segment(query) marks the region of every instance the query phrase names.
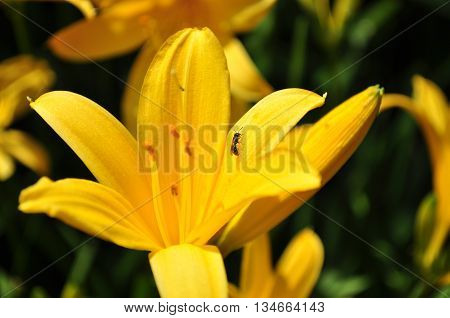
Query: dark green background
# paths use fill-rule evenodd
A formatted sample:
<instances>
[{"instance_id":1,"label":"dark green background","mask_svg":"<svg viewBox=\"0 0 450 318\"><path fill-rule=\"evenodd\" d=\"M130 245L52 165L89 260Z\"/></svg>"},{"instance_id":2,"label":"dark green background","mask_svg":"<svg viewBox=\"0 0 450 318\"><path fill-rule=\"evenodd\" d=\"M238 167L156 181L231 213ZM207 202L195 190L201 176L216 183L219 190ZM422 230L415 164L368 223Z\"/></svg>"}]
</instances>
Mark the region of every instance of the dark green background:
<instances>
[{"instance_id":1,"label":"dark green background","mask_svg":"<svg viewBox=\"0 0 450 318\"><path fill-rule=\"evenodd\" d=\"M448 5L387 44L388 40L395 36L446 1L428 0L395 1L391 0L365 1L351 18L340 43L333 47L324 45L316 20L299 7L295 0L279 0L275 9L257 29L241 38L264 75L276 88L299 87L328 93L326 106L309 116L306 120L314 120L343 100L373 84L382 84L387 92L411 93L411 75L420 74L432 80L448 93L450 85L450 60L448 40L450 9ZM417 206L431 190L431 173L425 144L417 124L406 114L396 110L379 116L362 145L340 172L310 201L313 205L404 266L420 274L413 260L414 241L413 230ZM93 297L142 297L157 296L157 291L150 271L146 253L132 251L95 239L72 253L71 249L86 240L88 236L44 215L30 216L17 212L17 198L21 189L37 181L38 176L19 165L16 174L9 180L0 184L0 291L2 295L25 281L65 254L69 254L7 296L59 296L65 284L70 283L77 287L81 295ZM287 243L298 230L306 226L313 227L323 240L326 253L324 269L313 296L407 297L412 296L435 296L439 295L408 272L305 205L272 232L274 261L278 258ZM63 62L51 54L44 44L49 35L0 3L0 58L4 59L20 53L30 53L48 60L58 77L53 89L74 91L94 100L118 117L123 84L93 64L74 64ZM93 179L91 174L65 143L33 112L27 117L17 122L13 126L33 134L47 146L52 159L52 179L72 177ZM16 8L52 33L82 17L71 5L50 3L27 3ZM125 79L136 53L100 63L118 77ZM226 259L230 280L237 281L241 253L236 252ZM374 52L322 87L322 84L373 50Z\"/></svg>"}]
</instances>

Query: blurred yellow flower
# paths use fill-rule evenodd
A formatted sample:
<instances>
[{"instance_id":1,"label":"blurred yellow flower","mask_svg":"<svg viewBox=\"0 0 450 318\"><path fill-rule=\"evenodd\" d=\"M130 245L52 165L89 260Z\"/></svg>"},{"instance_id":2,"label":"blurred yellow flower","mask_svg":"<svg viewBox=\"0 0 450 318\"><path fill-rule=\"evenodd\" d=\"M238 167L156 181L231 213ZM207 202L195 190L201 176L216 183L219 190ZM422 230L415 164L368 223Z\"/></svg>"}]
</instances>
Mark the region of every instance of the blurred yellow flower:
<instances>
[{"instance_id":1,"label":"blurred yellow flower","mask_svg":"<svg viewBox=\"0 0 450 318\"><path fill-rule=\"evenodd\" d=\"M8 179L14 173L15 167L13 159L15 159L36 172L43 175L48 173L49 163L47 155L44 149L30 136L24 132L8 128L15 118L20 117L28 107L24 107L26 104L26 96L34 97L42 94L52 83L54 79L54 75L45 61L34 59L32 56L22 55L5 60L0 63L0 181Z\"/></svg>"},{"instance_id":2,"label":"blurred yellow flower","mask_svg":"<svg viewBox=\"0 0 450 318\"><path fill-rule=\"evenodd\" d=\"M347 100L335 108L313 125L303 125L295 129L283 140L282 145L291 151L305 157L312 166L317 169L322 177L321 187L325 185L344 164L350 157L362 141L373 122L379 110L383 89L376 86L372 86ZM266 198L256 201L244 208L227 224L218 241L221 251L226 254L241 247L261 234L270 230L292 213L316 193L318 189L309 191L293 193L285 192L276 197Z\"/></svg>"},{"instance_id":3,"label":"blurred yellow flower","mask_svg":"<svg viewBox=\"0 0 450 318\"><path fill-rule=\"evenodd\" d=\"M275 269L273 269L270 245L270 241L268 235L264 234L244 246L241 265L240 284L239 288L231 284L229 287L230 296L235 297L262 298L303 298L309 296L319 277L322 268L324 256L323 246L319 237L311 229L305 229L297 234L288 245L277 264Z\"/></svg>"},{"instance_id":4,"label":"blurred yellow flower","mask_svg":"<svg viewBox=\"0 0 450 318\"><path fill-rule=\"evenodd\" d=\"M413 98L398 94L387 94L383 100L381 110L386 110L397 106L409 112L414 118L420 126L425 137L430 155L433 175L433 187L437 202L434 225L430 240L423 257L423 266L429 267L439 254L446 239L450 228L450 115L450 110L448 102L444 94L436 84L418 75L413 77Z\"/></svg>"},{"instance_id":5,"label":"blurred yellow flower","mask_svg":"<svg viewBox=\"0 0 450 318\"><path fill-rule=\"evenodd\" d=\"M54 129L75 152L95 176L98 182L78 179L64 179L55 182L45 178L21 192L19 210L28 213L45 213L89 234L97 236L127 248L150 251L149 260L160 294L164 297L226 297L228 292L226 275L222 257L217 247L207 243L236 213L257 198L279 196L285 189L295 192L312 190L319 187L321 178L304 159L301 163L291 162L270 170L269 162L279 163L285 158L295 159L280 141L291 134L290 130L309 110L322 105L325 98L314 93L299 89L289 89L276 92L263 99L241 118L230 131L229 127L230 107L230 86L226 60L220 43L210 30L185 29L170 37L155 57L142 86L138 115L139 132L137 141L111 114L90 100L74 93L58 91L47 93L31 103L31 107ZM256 170L246 168L245 164L253 164ZM249 129L257 127L256 135ZM242 136L236 141L237 131ZM236 149L238 155L232 153L231 149Z\"/></svg>"},{"instance_id":6,"label":"blurred yellow flower","mask_svg":"<svg viewBox=\"0 0 450 318\"><path fill-rule=\"evenodd\" d=\"M343 30L348 20L358 7L360 0L335 0L332 9L330 5L330 0L298 0L303 7L315 15L323 31L321 35L325 38L328 43L333 45L338 43L341 38Z\"/></svg>"},{"instance_id":7,"label":"blurred yellow flower","mask_svg":"<svg viewBox=\"0 0 450 318\"><path fill-rule=\"evenodd\" d=\"M134 134L136 130L136 116L140 90L147 70L155 54L164 41L173 33L187 27L208 27L214 32L224 46L231 78L231 91L236 97L248 101L256 101L272 92L271 86L264 80L241 43L234 35L237 32L245 32L254 28L266 15L277 0L230 0L226 1L208 0L118 0L114 1L102 0L91 0L98 9L98 15L92 17L92 10L83 6L82 10L91 18L77 22L62 30L49 40L49 44L54 53L63 58L74 61L84 61L88 58L96 60L108 58L128 53L145 44L131 69L122 105L122 117L127 128ZM80 7L81 3L72 0Z\"/></svg>"}]
</instances>

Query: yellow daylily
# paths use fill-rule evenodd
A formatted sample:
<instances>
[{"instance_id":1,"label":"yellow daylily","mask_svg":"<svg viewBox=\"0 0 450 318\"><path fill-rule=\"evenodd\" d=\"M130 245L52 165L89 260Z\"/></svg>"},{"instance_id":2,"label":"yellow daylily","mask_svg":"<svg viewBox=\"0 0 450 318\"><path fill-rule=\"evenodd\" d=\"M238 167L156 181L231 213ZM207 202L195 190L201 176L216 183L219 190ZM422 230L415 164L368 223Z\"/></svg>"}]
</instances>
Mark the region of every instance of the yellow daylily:
<instances>
[{"instance_id":1,"label":"yellow daylily","mask_svg":"<svg viewBox=\"0 0 450 318\"><path fill-rule=\"evenodd\" d=\"M31 107L64 139L91 171L99 182L77 179L66 179L55 181L44 178L21 193L19 209L26 213L45 213L89 234L103 238L126 248L149 251L149 260L161 297L227 297L227 281L222 257L217 247L209 244L212 237L240 210L258 198L277 196L286 189L296 192L317 189L322 179L306 161L301 163L289 162L276 171L269 169L268 162L279 162L291 154L279 142L286 136L290 136L292 128L309 110L324 104L324 97L302 89L289 89L276 92L260 101L229 130L230 90L226 59L220 43L210 30L185 29L170 37L157 54L148 71L142 87L138 116L139 138L135 139L124 126L99 105L84 97L70 92L56 91L45 94L31 103ZM250 127L259 127L260 140L251 133ZM233 155L229 149L234 145L239 148L239 156ZM238 130L242 135L239 145L235 145L235 135ZM277 133L270 129L270 124L278 127ZM215 169L209 170L201 165L205 164ZM250 170L245 167L247 163L252 165Z\"/></svg>"},{"instance_id":2,"label":"yellow daylily","mask_svg":"<svg viewBox=\"0 0 450 318\"><path fill-rule=\"evenodd\" d=\"M330 0L298 0L301 5L306 9L316 16L321 28L323 29L323 34L329 42L330 44L334 44L338 43L342 35L343 30L349 18L357 8L359 4L360 0L335 0L332 9L330 4Z\"/></svg>"},{"instance_id":3,"label":"yellow daylily","mask_svg":"<svg viewBox=\"0 0 450 318\"><path fill-rule=\"evenodd\" d=\"M444 94L436 84L420 76L417 75L413 77L413 98L399 94L387 94L382 103L381 110L391 109L393 107L399 107L410 113L418 123L424 135L430 155L433 175L433 187L437 202L436 212L434 226L428 246L425 251L423 258L423 265L428 268L438 255L448 235L450 227L450 197L449 193L450 183L450 110L448 102Z\"/></svg>"},{"instance_id":4,"label":"yellow daylily","mask_svg":"<svg viewBox=\"0 0 450 318\"><path fill-rule=\"evenodd\" d=\"M26 96L37 96L41 94L50 86L54 79L54 75L45 61L36 59L30 56L22 55L5 60L0 63L0 181L8 179L14 172L15 168L14 159L40 174L44 174L48 173L49 163L46 152L39 143L27 134L21 131L8 128L15 118L20 117L26 109Z\"/></svg>"},{"instance_id":5,"label":"yellow daylily","mask_svg":"<svg viewBox=\"0 0 450 318\"><path fill-rule=\"evenodd\" d=\"M270 240L267 234L262 235L253 241L245 245L243 250L241 267L240 282L239 288L231 284L229 287L230 296L235 297L262 298L303 298L309 296L319 277L322 268L324 256L324 252L322 243L319 237L310 229L305 229L298 233L291 241L283 253L275 268L272 267L272 262L270 244Z\"/></svg>"},{"instance_id":6,"label":"yellow daylily","mask_svg":"<svg viewBox=\"0 0 450 318\"><path fill-rule=\"evenodd\" d=\"M92 0L93 4L98 8L98 14L93 18L89 11L88 15L90 19L80 21L58 32L49 42L50 47L54 53L63 58L74 61L85 61L87 58L97 60L113 57L132 51L144 45L131 70L122 103L122 115L125 125L134 134L136 130L136 116L140 90L147 70L155 54L161 45L170 35L183 28L190 27L208 27L214 32L224 46L231 77L231 89L234 96L247 101L256 101L272 92L271 86L264 80L241 43L234 35L237 32L245 32L254 28L266 15L273 6L277 0L230 0L226 1L208 0L155 0L151 1L121 0L112 1Z\"/></svg>"},{"instance_id":7,"label":"yellow daylily","mask_svg":"<svg viewBox=\"0 0 450 318\"><path fill-rule=\"evenodd\" d=\"M332 110L313 125L304 125L294 129L285 139L280 147L285 147L307 159L312 166L317 169L322 177L321 187L325 185L352 155L364 138L379 111L383 89L376 86L372 86L347 100ZM286 191L277 197L264 198L256 201L244 208L227 224L218 240L221 250L225 255L273 228L302 205L318 191L316 189L311 191L292 193Z\"/></svg>"}]
</instances>

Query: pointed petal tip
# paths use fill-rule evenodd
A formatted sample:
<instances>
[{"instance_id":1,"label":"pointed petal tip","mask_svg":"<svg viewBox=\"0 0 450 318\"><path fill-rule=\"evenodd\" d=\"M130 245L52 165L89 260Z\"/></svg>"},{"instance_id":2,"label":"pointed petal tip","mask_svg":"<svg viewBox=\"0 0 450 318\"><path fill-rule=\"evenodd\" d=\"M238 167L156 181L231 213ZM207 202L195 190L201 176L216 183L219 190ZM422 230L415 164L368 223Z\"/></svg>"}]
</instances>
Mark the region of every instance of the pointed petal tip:
<instances>
[{"instance_id":1,"label":"pointed petal tip","mask_svg":"<svg viewBox=\"0 0 450 318\"><path fill-rule=\"evenodd\" d=\"M368 87L368 90L372 90L376 96L383 96L384 94L384 87L383 87L379 84L378 84Z\"/></svg>"}]
</instances>

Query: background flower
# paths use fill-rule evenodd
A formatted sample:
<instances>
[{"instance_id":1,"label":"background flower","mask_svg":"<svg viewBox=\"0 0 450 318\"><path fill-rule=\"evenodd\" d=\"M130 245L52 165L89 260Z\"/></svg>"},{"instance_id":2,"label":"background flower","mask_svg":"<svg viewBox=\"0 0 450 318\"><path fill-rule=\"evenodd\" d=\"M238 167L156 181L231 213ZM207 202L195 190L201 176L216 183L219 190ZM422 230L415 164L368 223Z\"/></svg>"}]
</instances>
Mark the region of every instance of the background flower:
<instances>
[{"instance_id":1,"label":"background flower","mask_svg":"<svg viewBox=\"0 0 450 318\"><path fill-rule=\"evenodd\" d=\"M15 119L20 118L29 109L26 107L27 101L25 97L31 98L38 96L47 90L54 81L54 75L45 61L34 59L32 56L22 55L0 62L0 181L6 180L14 173L15 167L14 159L16 160L39 174L44 175L49 172L49 160L46 152L42 146L32 137L26 133L9 127Z\"/></svg>"}]
</instances>

